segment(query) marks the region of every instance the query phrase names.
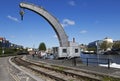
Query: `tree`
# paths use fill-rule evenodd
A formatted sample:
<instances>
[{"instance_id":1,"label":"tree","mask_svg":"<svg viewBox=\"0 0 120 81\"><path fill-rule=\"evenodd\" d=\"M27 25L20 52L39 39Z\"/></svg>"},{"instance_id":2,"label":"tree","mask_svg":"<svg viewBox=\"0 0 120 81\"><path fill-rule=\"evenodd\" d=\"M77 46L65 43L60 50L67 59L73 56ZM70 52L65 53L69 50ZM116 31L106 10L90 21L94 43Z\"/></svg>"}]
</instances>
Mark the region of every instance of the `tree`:
<instances>
[{"instance_id":1,"label":"tree","mask_svg":"<svg viewBox=\"0 0 120 81\"><path fill-rule=\"evenodd\" d=\"M95 52L96 51L96 47L94 46L92 47L88 47L87 50L90 51L94 51Z\"/></svg>"},{"instance_id":2,"label":"tree","mask_svg":"<svg viewBox=\"0 0 120 81\"><path fill-rule=\"evenodd\" d=\"M117 42L114 42L112 47L114 48L112 49L120 49L120 41L115 41Z\"/></svg>"},{"instance_id":3,"label":"tree","mask_svg":"<svg viewBox=\"0 0 120 81\"><path fill-rule=\"evenodd\" d=\"M46 46L44 42L42 42L41 44L40 42L39 49L41 51L46 51Z\"/></svg>"},{"instance_id":4,"label":"tree","mask_svg":"<svg viewBox=\"0 0 120 81\"><path fill-rule=\"evenodd\" d=\"M114 43L106 42L108 41L103 41L100 46L100 50L101 49L105 51L109 48L111 49L113 44Z\"/></svg>"}]
</instances>

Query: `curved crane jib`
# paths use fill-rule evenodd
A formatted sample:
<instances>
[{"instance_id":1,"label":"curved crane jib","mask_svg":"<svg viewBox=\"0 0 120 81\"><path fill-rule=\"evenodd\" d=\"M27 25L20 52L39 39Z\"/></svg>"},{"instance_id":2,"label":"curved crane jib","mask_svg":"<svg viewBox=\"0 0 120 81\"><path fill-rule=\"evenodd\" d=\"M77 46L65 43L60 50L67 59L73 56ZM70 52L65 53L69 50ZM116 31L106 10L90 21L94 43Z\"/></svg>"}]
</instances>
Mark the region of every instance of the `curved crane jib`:
<instances>
[{"instance_id":1,"label":"curved crane jib","mask_svg":"<svg viewBox=\"0 0 120 81\"><path fill-rule=\"evenodd\" d=\"M65 32L63 28L56 18L47 11L44 9L42 8L44 7L40 7L32 4L25 3L21 2L23 3L20 3L20 7L23 8L30 10L35 12L41 16L46 20L47 20L50 25L51 25L58 37L59 41L61 47L68 47L68 37Z\"/></svg>"}]
</instances>

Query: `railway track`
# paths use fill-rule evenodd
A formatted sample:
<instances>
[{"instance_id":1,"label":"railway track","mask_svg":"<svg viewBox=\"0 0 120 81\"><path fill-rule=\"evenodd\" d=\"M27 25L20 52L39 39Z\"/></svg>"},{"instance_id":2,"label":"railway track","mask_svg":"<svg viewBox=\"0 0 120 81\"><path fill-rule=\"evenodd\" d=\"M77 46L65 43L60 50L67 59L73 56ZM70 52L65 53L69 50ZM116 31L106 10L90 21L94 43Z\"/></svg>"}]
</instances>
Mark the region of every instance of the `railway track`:
<instances>
[{"instance_id":1,"label":"railway track","mask_svg":"<svg viewBox=\"0 0 120 81\"><path fill-rule=\"evenodd\" d=\"M16 64L20 66L22 66L31 70L37 73L38 74L43 75L50 78L54 81L102 81L102 77L100 76L98 76L95 74L84 72L77 70L69 68L67 68L55 65L51 65L44 63L38 63L30 62L26 60L21 59L21 57L15 57L11 59L13 60L12 61Z\"/></svg>"}]
</instances>

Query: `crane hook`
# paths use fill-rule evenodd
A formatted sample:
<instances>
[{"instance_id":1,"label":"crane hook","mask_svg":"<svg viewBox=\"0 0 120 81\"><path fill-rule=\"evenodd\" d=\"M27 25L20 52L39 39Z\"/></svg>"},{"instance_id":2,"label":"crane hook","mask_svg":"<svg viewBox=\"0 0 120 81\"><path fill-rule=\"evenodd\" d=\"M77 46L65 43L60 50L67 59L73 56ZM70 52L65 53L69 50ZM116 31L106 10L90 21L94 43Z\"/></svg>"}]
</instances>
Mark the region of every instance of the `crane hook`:
<instances>
[{"instance_id":1,"label":"crane hook","mask_svg":"<svg viewBox=\"0 0 120 81\"><path fill-rule=\"evenodd\" d=\"M20 13L21 17L21 21L22 19L23 21L24 11L22 8L19 13Z\"/></svg>"}]
</instances>

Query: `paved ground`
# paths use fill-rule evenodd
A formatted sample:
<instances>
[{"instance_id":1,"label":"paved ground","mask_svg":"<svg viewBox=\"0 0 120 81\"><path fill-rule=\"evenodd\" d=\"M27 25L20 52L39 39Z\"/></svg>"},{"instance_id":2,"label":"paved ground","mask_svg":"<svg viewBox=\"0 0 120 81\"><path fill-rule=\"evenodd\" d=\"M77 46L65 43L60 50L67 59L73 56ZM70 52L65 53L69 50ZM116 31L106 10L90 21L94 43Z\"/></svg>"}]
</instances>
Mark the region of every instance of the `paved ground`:
<instances>
[{"instance_id":1,"label":"paved ground","mask_svg":"<svg viewBox=\"0 0 120 81\"><path fill-rule=\"evenodd\" d=\"M11 59L9 59L9 63L11 64L10 67L11 69L10 70L11 74L15 76L17 79L16 81L46 81L44 80L40 77L38 76L40 75L35 75L37 74L32 71L24 67L16 65L16 64L11 61Z\"/></svg>"},{"instance_id":2,"label":"paved ground","mask_svg":"<svg viewBox=\"0 0 120 81\"><path fill-rule=\"evenodd\" d=\"M9 69L8 57L4 57L0 58L0 81L15 81L15 80L11 75Z\"/></svg>"},{"instance_id":3,"label":"paved ground","mask_svg":"<svg viewBox=\"0 0 120 81\"><path fill-rule=\"evenodd\" d=\"M68 66L79 69L83 70L90 71L97 73L110 75L116 77L120 78L120 69L112 68L108 69L107 67L93 66L88 65L90 66L88 66L84 64L81 63L79 58L78 60L77 58L77 66L75 66L73 65L73 61L71 60L55 60L45 59L41 59L36 56L33 58L33 57L29 55L29 56L26 57L32 60L39 61L43 61L47 63L56 64L61 65Z\"/></svg>"},{"instance_id":4,"label":"paved ground","mask_svg":"<svg viewBox=\"0 0 120 81\"><path fill-rule=\"evenodd\" d=\"M8 59L11 57L0 57L0 81L44 81L39 78L31 74L30 71L29 71L26 69L22 67L20 67L16 65L13 64L15 63L9 63L12 62Z\"/></svg>"}]
</instances>

